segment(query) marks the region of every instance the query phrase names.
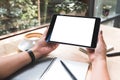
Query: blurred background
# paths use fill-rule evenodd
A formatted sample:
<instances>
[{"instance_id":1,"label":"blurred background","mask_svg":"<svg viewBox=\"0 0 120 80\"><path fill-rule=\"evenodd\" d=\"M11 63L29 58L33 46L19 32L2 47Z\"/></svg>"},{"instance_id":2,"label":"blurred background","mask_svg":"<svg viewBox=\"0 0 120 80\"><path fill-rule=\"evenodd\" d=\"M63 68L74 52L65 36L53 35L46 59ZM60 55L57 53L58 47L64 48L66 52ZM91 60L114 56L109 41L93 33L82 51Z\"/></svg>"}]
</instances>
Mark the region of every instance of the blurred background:
<instances>
[{"instance_id":1,"label":"blurred background","mask_svg":"<svg viewBox=\"0 0 120 80\"><path fill-rule=\"evenodd\" d=\"M18 32L23 30L27 30L27 29L40 27L40 26L45 24L50 23L51 18L53 14L57 13L62 14L74 15L85 16L92 16L99 17L102 19L102 23L108 25L109 25L120 28L119 18L120 14L119 15L120 11L119 4L120 6L120 0L0 0L0 36L6 35L12 33Z\"/></svg>"}]
</instances>

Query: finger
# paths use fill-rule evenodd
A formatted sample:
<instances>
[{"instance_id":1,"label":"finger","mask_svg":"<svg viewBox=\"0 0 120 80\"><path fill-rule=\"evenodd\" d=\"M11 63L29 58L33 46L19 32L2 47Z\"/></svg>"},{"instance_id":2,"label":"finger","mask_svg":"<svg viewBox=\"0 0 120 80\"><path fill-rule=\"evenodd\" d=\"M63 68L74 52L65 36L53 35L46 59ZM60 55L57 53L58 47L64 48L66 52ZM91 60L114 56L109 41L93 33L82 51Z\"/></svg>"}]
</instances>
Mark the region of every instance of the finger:
<instances>
[{"instance_id":1,"label":"finger","mask_svg":"<svg viewBox=\"0 0 120 80\"><path fill-rule=\"evenodd\" d=\"M94 49L90 48L86 48L87 52L89 53L93 53L94 51Z\"/></svg>"},{"instance_id":2,"label":"finger","mask_svg":"<svg viewBox=\"0 0 120 80\"><path fill-rule=\"evenodd\" d=\"M58 46L60 44L57 43L52 42L48 43L50 46Z\"/></svg>"},{"instance_id":3,"label":"finger","mask_svg":"<svg viewBox=\"0 0 120 80\"><path fill-rule=\"evenodd\" d=\"M102 45L106 46L103 36L103 32L101 31L100 31L98 39L98 42Z\"/></svg>"},{"instance_id":4,"label":"finger","mask_svg":"<svg viewBox=\"0 0 120 80\"><path fill-rule=\"evenodd\" d=\"M47 28L44 33L43 36L46 36L48 32L48 28Z\"/></svg>"}]
</instances>

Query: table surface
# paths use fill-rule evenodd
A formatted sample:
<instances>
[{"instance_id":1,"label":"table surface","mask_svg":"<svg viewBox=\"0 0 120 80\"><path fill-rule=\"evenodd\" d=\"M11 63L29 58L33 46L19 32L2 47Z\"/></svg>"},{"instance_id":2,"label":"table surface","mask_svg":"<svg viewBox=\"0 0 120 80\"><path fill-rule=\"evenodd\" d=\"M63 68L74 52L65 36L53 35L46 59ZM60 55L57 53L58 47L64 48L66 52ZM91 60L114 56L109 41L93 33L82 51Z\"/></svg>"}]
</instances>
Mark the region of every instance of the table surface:
<instances>
[{"instance_id":1,"label":"table surface","mask_svg":"<svg viewBox=\"0 0 120 80\"><path fill-rule=\"evenodd\" d=\"M88 62L88 58L87 54L84 53L79 50L80 47L76 46L66 45L60 44L58 48L49 54L49 56L52 56L62 58L71 60L84 62ZM103 32L104 39L107 45L110 45L114 47L114 49L115 50L111 51L111 53L116 52L120 52L120 29L111 27L109 26L101 25L100 28ZM120 68L119 70L120 66L120 56L115 56L117 57L107 57L107 61L108 69L110 74L111 80L120 80L119 73L120 75ZM90 78L89 79L91 71L89 68L87 78L86 80L89 80ZM38 30L37 32L41 32L43 33L45 29L41 30L40 31Z\"/></svg>"}]
</instances>

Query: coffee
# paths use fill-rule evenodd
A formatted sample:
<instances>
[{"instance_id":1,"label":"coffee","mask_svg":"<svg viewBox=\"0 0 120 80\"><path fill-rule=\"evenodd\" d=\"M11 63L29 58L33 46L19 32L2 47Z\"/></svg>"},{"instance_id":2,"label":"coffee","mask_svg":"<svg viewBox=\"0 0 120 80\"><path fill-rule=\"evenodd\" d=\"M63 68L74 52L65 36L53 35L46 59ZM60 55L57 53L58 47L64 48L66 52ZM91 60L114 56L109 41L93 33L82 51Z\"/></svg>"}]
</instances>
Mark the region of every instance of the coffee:
<instances>
[{"instance_id":1,"label":"coffee","mask_svg":"<svg viewBox=\"0 0 120 80\"><path fill-rule=\"evenodd\" d=\"M38 39L43 35L40 33L29 33L25 35L26 40L27 39L34 40Z\"/></svg>"}]
</instances>

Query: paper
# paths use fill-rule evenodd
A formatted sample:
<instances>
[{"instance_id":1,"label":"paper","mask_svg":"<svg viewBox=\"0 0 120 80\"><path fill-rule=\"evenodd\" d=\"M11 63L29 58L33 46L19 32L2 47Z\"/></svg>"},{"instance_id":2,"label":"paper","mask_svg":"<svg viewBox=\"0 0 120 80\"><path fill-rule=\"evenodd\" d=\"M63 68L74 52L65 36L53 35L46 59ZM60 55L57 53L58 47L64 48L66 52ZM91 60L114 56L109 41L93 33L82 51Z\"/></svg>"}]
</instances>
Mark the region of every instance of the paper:
<instances>
[{"instance_id":1,"label":"paper","mask_svg":"<svg viewBox=\"0 0 120 80\"><path fill-rule=\"evenodd\" d=\"M60 61L60 59L56 59L52 65L51 66L40 79L41 80L74 80L72 78L63 66ZM69 69L75 76L77 79L78 80L85 80L87 71L88 69L89 64L87 63L78 62L67 60L62 60Z\"/></svg>"}]
</instances>

